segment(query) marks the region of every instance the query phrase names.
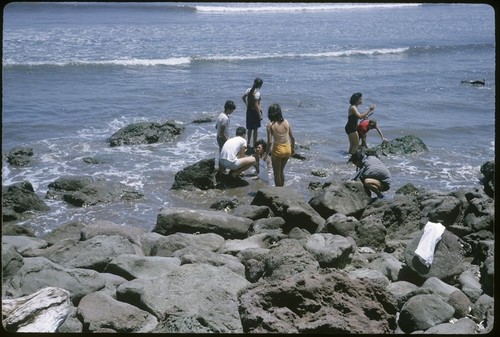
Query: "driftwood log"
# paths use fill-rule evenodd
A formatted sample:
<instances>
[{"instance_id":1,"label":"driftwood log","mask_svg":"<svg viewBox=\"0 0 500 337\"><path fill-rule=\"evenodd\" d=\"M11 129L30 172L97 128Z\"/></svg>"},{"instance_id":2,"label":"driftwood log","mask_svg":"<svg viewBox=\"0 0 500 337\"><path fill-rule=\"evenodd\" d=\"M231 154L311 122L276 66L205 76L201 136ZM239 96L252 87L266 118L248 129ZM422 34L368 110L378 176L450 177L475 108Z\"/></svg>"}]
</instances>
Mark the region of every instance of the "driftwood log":
<instances>
[{"instance_id":1,"label":"driftwood log","mask_svg":"<svg viewBox=\"0 0 500 337\"><path fill-rule=\"evenodd\" d=\"M70 296L69 292L64 289L52 287L46 287L32 294L14 299L2 299L2 306L3 325L7 331L18 332L56 332L59 326L64 322L69 311L69 300Z\"/></svg>"}]
</instances>

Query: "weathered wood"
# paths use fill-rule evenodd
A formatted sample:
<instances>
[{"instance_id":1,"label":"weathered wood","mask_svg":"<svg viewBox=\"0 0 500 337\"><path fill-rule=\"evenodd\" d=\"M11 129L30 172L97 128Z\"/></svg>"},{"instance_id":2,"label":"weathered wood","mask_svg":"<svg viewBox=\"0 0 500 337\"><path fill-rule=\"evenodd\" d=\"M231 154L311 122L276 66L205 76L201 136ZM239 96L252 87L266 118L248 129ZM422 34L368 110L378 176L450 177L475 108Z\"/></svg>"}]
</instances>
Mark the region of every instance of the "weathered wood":
<instances>
[{"instance_id":1,"label":"weathered wood","mask_svg":"<svg viewBox=\"0 0 500 337\"><path fill-rule=\"evenodd\" d=\"M40 290L32 294L14 299L2 299L2 306L3 325L7 331L26 332L56 332L58 327L62 324L68 315L70 302L69 301L70 295L68 291L62 288L48 287Z\"/></svg>"}]
</instances>

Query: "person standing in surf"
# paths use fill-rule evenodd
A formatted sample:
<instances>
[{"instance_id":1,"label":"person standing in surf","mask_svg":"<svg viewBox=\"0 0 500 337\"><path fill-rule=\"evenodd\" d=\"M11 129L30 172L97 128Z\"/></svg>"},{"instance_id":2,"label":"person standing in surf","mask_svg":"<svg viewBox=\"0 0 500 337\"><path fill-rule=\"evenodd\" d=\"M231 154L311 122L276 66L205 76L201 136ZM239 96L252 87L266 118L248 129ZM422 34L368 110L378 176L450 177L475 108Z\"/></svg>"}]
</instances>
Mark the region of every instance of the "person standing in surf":
<instances>
[{"instance_id":1,"label":"person standing in surf","mask_svg":"<svg viewBox=\"0 0 500 337\"><path fill-rule=\"evenodd\" d=\"M357 131L358 120L365 118L375 109L375 105L371 105L368 110L363 113L360 113L357 107L363 103L362 93L358 92L353 94L350 99L350 106L348 110L348 120L345 126L345 131L348 136L349 142L350 143L349 150L349 154L354 154L358 150L359 144L359 135Z\"/></svg>"},{"instance_id":2,"label":"person standing in surf","mask_svg":"<svg viewBox=\"0 0 500 337\"><path fill-rule=\"evenodd\" d=\"M242 98L247 107L246 116L246 120L247 136L248 146L252 148L251 152L252 154L256 145L258 133L258 129L261 125L262 116L261 105L261 101L260 90L263 84L262 79L256 78L251 88L247 89L245 93ZM253 136L253 142L251 142L252 134Z\"/></svg>"},{"instance_id":3,"label":"person standing in surf","mask_svg":"<svg viewBox=\"0 0 500 337\"><path fill-rule=\"evenodd\" d=\"M270 121L267 126L267 154L264 158L265 161L271 152L271 159L274 176L275 186L279 187L284 186L285 181L284 172L285 165L286 165L289 158L294 154L295 142L290 124L287 120L283 118L280 105L276 104L272 104L268 110L268 117Z\"/></svg>"}]
</instances>

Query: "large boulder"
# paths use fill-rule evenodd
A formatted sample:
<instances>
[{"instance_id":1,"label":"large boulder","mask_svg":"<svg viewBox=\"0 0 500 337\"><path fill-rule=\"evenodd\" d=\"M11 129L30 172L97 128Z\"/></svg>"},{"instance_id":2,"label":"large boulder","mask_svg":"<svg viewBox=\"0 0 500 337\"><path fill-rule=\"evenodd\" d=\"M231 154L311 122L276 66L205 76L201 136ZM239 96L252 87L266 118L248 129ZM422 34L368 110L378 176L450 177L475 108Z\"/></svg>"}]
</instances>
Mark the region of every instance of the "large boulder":
<instances>
[{"instance_id":1,"label":"large boulder","mask_svg":"<svg viewBox=\"0 0 500 337\"><path fill-rule=\"evenodd\" d=\"M130 304L119 301L103 293L97 292L84 296L81 300L78 306L77 316L82 322L85 329L83 332L99 332L104 328L113 330L118 333L145 333L150 332L155 328L158 323L157 318L153 315Z\"/></svg>"},{"instance_id":2,"label":"large boulder","mask_svg":"<svg viewBox=\"0 0 500 337\"><path fill-rule=\"evenodd\" d=\"M304 229L310 233L314 233L321 230L324 225L325 221L317 211L310 205L295 191L285 187L267 187L258 191L251 203L252 205L265 206L269 207L275 216L282 217L285 221L283 228L284 232L289 232L292 228L296 227Z\"/></svg>"},{"instance_id":3,"label":"large boulder","mask_svg":"<svg viewBox=\"0 0 500 337\"><path fill-rule=\"evenodd\" d=\"M161 124L153 122L144 122L131 124L115 132L112 136L107 139L111 147L125 145L130 145L147 144L169 142L176 138L184 130L184 126L171 120Z\"/></svg>"},{"instance_id":4,"label":"large boulder","mask_svg":"<svg viewBox=\"0 0 500 337\"><path fill-rule=\"evenodd\" d=\"M70 293L71 303L77 305L81 298L87 294L103 289L105 285L105 280L101 274L93 270L78 268L66 268L54 263L43 257L23 258L24 264L13 277L2 284L2 291L5 292L4 298L13 298L28 295L47 287L56 287L65 289Z\"/></svg>"},{"instance_id":5,"label":"large boulder","mask_svg":"<svg viewBox=\"0 0 500 337\"><path fill-rule=\"evenodd\" d=\"M318 233L310 236L304 248L314 255L322 268L327 267L334 267L340 269L344 268L351 260L351 256L356 249L356 245L353 239L327 233Z\"/></svg>"},{"instance_id":6,"label":"large boulder","mask_svg":"<svg viewBox=\"0 0 500 337\"><path fill-rule=\"evenodd\" d=\"M353 181L333 181L325 186L308 202L322 217L326 219L332 215L338 213L359 218L363 210L367 207L371 200L364 190L363 184L361 182Z\"/></svg>"},{"instance_id":7,"label":"large boulder","mask_svg":"<svg viewBox=\"0 0 500 337\"><path fill-rule=\"evenodd\" d=\"M183 169L175 174L175 179L171 189L176 190L182 189L187 190L198 189L202 190L215 189L217 184L216 179L215 158L205 159L198 162Z\"/></svg>"},{"instance_id":8,"label":"large boulder","mask_svg":"<svg viewBox=\"0 0 500 337\"><path fill-rule=\"evenodd\" d=\"M440 241L436 244L432 263L429 268L423 264L415 253L417 247L423 234L423 229L408 243L404 253L404 258L407 266L425 280L431 277L436 277L442 280L447 280L462 273L466 268L464 261L465 252L461 242L457 236L446 230L443 233Z\"/></svg>"},{"instance_id":9,"label":"large boulder","mask_svg":"<svg viewBox=\"0 0 500 337\"><path fill-rule=\"evenodd\" d=\"M9 151L8 155L7 156L7 161L10 165L19 167L28 166L31 164L31 158L33 155L33 148L29 147L16 147Z\"/></svg>"},{"instance_id":10,"label":"large boulder","mask_svg":"<svg viewBox=\"0 0 500 337\"><path fill-rule=\"evenodd\" d=\"M453 316L455 311L452 306L438 296L431 294L422 294L411 297L402 307L399 318L398 323L401 330L407 333L420 330L426 330L439 324L449 321Z\"/></svg>"},{"instance_id":11,"label":"large boulder","mask_svg":"<svg viewBox=\"0 0 500 337\"><path fill-rule=\"evenodd\" d=\"M382 287L374 285L369 281L354 279L344 272L333 269L321 269L314 271L308 270L265 282L258 282L240 292L239 297L239 307L242 325L245 333L273 333L286 334L290 333L333 334L385 334L392 333L395 328L396 306L394 301L390 298Z\"/></svg>"},{"instance_id":12,"label":"large boulder","mask_svg":"<svg viewBox=\"0 0 500 337\"><path fill-rule=\"evenodd\" d=\"M49 210L49 206L47 206L41 197L36 194L31 183L26 181L8 186L2 186L2 215L3 221L19 220L25 212L44 212Z\"/></svg>"},{"instance_id":13,"label":"large boulder","mask_svg":"<svg viewBox=\"0 0 500 337\"><path fill-rule=\"evenodd\" d=\"M253 221L248 218L238 217L218 211L202 210L194 210L186 208L162 208L157 217L157 223L152 231L164 235L173 234L178 232L187 233L213 233L218 234L227 239L241 239L246 238Z\"/></svg>"},{"instance_id":14,"label":"large boulder","mask_svg":"<svg viewBox=\"0 0 500 337\"><path fill-rule=\"evenodd\" d=\"M50 198L63 200L74 206L81 207L89 206L104 203L108 203L120 200L132 200L141 198L143 195L123 184L112 182L102 179L95 179L90 176L84 176L82 177L62 177L53 182L49 183L46 198Z\"/></svg>"},{"instance_id":15,"label":"large boulder","mask_svg":"<svg viewBox=\"0 0 500 337\"><path fill-rule=\"evenodd\" d=\"M195 233L197 234L181 233L181 232L165 236L154 232L147 233L143 236L142 247L146 255L157 256L171 257L175 256L177 251L186 248L192 248L206 250L212 252L218 252L222 247L225 241L225 239L220 235L213 233Z\"/></svg>"},{"instance_id":16,"label":"large boulder","mask_svg":"<svg viewBox=\"0 0 500 337\"><path fill-rule=\"evenodd\" d=\"M185 264L172 273L152 279L137 279L120 285L117 290L117 300L129 303L145 310L155 315L163 324L160 330L156 328L155 332L179 332L184 333L196 331L219 333L242 333L243 329L238 311L238 304L237 293L242 289L250 284L244 277L233 272L225 267L217 267L206 264Z\"/></svg>"},{"instance_id":17,"label":"large boulder","mask_svg":"<svg viewBox=\"0 0 500 337\"><path fill-rule=\"evenodd\" d=\"M384 142L370 149L366 149L366 154L371 155L387 155L391 154L400 155L416 154L428 151L428 149L424 142L421 139L414 135L407 135L400 138L396 138L388 142Z\"/></svg>"}]
</instances>

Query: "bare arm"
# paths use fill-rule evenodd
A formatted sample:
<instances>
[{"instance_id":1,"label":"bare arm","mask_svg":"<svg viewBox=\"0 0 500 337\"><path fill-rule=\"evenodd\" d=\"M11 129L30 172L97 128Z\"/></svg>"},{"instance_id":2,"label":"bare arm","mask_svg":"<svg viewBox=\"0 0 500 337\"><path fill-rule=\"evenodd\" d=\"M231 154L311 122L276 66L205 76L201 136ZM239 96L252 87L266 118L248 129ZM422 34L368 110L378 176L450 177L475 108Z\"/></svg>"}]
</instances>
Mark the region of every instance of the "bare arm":
<instances>
[{"instance_id":1,"label":"bare arm","mask_svg":"<svg viewBox=\"0 0 500 337\"><path fill-rule=\"evenodd\" d=\"M289 136L291 143L291 154L294 155L295 153L295 138L294 138L291 125L288 122L289 130Z\"/></svg>"},{"instance_id":2,"label":"bare arm","mask_svg":"<svg viewBox=\"0 0 500 337\"><path fill-rule=\"evenodd\" d=\"M269 155L271 152L272 140L271 127L271 123L268 123L267 128L266 126L267 134L267 144L266 153L264 158L267 159Z\"/></svg>"},{"instance_id":3,"label":"bare arm","mask_svg":"<svg viewBox=\"0 0 500 337\"><path fill-rule=\"evenodd\" d=\"M377 125L376 128L376 129L380 136L383 142L387 141L386 137L385 139L384 137L381 130Z\"/></svg>"},{"instance_id":4,"label":"bare arm","mask_svg":"<svg viewBox=\"0 0 500 337\"><path fill-rule=\"evenodd\" d=\"M354 105L349 108L349 112L353 114L359 119L365 118L367 115L375 109L375 105L371 105L364 113L360 113L358 110L357 106L354 106Z\"/></svg>"}]
</instances>

